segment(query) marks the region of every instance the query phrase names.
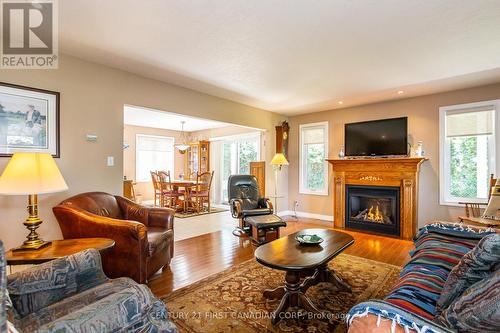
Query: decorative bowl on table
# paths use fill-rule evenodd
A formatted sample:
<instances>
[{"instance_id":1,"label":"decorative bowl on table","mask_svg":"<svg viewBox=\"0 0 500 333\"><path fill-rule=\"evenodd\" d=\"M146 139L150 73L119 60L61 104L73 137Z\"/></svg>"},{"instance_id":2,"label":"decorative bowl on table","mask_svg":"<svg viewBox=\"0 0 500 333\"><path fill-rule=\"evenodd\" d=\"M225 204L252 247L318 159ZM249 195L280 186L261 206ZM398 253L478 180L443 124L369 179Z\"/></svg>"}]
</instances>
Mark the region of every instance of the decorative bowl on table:
<instances>
[{"instance_id":1,"label":"decorative bowl on table","mask_svg":"<svg viewBox=\"0 0 500 333\"><path fill-rule=\"evenodd\" d=\"M315 234L300 234L295 237L296 241L297 241L302 245L315 245L319 244L323 242L323 239Z\"/></svg>"}]
</instances>

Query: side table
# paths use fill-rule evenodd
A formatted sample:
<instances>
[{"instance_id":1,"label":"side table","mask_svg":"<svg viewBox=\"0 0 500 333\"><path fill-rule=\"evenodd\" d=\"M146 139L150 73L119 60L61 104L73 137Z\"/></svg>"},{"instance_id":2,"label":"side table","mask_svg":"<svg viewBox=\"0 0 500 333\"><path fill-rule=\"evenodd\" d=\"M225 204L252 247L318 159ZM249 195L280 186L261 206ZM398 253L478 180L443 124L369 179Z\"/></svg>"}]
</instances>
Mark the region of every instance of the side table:
<instances>
[{"instance_id":1,"label":"side table","mask_svg":"<svg viewBox=\"0 0 500 333\"><path fill-rule=\"evenodd\" d=\"M81 238L77 239L53 240L51 245L36 250L18 251L13 252L12 250L7 251L5 255L6 259L8 265L33 265L42 263L77 253L84 250L94 248L98 250L101 254L106 251L111 250L115 244L114 240L106 238Z\"/></svg>"}]
</instances>

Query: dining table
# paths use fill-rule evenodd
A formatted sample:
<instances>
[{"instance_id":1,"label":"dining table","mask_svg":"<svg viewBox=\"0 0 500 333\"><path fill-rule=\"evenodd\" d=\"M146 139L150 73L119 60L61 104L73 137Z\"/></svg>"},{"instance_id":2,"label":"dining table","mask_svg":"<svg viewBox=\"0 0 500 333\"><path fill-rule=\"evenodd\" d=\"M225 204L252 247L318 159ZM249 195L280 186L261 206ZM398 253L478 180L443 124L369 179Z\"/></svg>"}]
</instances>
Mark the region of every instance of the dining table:
<instances>
[{"instance_id":1,"label":"dining table","mask_svg":"<svg viewBox=\"0 0 500 333\"><path fill-rule=\"evenodd\" d=\"M189 193L192 189L194 186L205 184L202 182L197 182L197 180L181 179L175 179L171 180L170 185L172 186L173 190L179 192L180 188L184 188L185 192L184 193L184 199L179 206L180 206L183 212L187 212L187 211L189 207Z\"/></svg>"}]
</instances>

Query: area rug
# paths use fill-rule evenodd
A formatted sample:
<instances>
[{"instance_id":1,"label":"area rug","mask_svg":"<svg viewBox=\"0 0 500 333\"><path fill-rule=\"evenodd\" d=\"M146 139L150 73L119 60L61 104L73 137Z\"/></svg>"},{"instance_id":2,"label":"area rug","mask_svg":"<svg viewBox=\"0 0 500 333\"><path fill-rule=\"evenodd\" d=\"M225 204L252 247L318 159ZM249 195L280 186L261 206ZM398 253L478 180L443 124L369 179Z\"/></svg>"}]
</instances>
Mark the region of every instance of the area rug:
<instances>
[{"instance_id":1,"label":"area rug","mask_svg":"<svg viewBox=\"0 0 500 333\"><path fill-rule=\"evenodd\" d=\"M223 211L228 211L228 209L215 207L211 207L210 212L204 210L199 213L195 212L187 212L189 213L177 212L175 213L175 217L180 218L186 218L195 216L211 214L216 213L225 212Z\"/></svg>"},{"instance_id":2,"label":"area rug","mask_svg":"<svg viewBox=\"0 0 500 333\"><path fill-rule=\"evenodd\" d=\"M280 300L267 300L262 295L264 290L282 285L284 280L284 272L267 268L259 264L253 259L174 292L162 299L167 305L171 318L182 332L210 333L215 332L304 332L314 333L329 332L346 332L344 321L347 311L355 304L373 298L382 298L388 293L399 277L400 267L345 254L341 254L329 263L329 267L335 270L337 274L352 287L352 293L337 291L331 284L321 283L309 289L307 293L316 306L325 311L325 315L312 317L304 312L290 312L288 317L275 325L271 325L271 314L278 306Z\"/></svg>"}]
</instances>

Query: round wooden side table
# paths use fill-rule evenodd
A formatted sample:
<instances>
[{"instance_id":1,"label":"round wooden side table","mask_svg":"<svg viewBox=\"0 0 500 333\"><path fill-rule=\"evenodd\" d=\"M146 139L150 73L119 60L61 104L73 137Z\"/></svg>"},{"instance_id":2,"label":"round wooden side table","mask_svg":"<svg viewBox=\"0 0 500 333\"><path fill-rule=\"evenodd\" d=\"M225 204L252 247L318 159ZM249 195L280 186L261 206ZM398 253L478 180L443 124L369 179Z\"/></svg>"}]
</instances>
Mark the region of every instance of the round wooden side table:
<instances>
[{"instance_id":1,"label":"round wooden side table","mask_svg":"<svg viewBox=\"0 0 500 333\"><path fill-rule=\"evenodd\" d=\"M81 238L78 239L53 240L50 245L37 250L15 251L10 250L6 252L6 260L8 265L34 265L42 263L77 253L84 250L93 248L97 250L102 254L104 252L112 249L115 244L114 240L106 238Z\"/></svg>"}]
</instances>

